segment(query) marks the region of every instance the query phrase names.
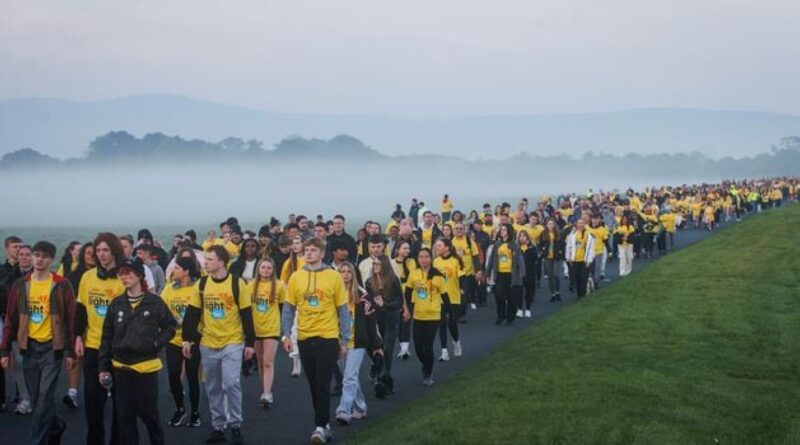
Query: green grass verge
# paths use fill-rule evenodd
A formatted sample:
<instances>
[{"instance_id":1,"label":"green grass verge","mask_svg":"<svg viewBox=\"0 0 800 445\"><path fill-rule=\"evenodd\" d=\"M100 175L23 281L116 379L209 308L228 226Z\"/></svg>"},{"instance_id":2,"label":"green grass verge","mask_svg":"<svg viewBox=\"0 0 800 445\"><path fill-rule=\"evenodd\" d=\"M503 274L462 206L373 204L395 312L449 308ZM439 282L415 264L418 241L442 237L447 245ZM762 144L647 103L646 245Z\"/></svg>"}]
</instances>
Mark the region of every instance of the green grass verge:
<instances>
[{"instance_id":1,"label":"green grass verge","mask_svg":"<svg viewBox=\"0 0 800 445\"><path fill-rule=\"evenodd\" d=\"M352 444L436 443L540 443L544 444L611 443L683 444L688 443L800 443L800 230L800 204L766 212L715 234L712 238L676 252L542 321L508 342L473 367L390 416L378 419L350 438Z\"/></svg>"}]
</instances>

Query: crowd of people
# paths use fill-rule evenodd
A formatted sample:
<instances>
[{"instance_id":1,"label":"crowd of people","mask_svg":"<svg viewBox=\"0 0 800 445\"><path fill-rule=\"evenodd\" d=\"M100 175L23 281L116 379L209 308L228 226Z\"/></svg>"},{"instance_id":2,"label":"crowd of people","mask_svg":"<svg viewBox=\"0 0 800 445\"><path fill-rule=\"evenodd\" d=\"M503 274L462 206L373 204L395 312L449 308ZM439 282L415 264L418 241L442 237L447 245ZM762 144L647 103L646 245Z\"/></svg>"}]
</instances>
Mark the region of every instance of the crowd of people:
<instances>
[{"instance_id":1,"label":"crowd of people","mask_svg":"<svg viewBox=\"0 0 800 445\"><path fill-rule=\"evenodd\" d=\"M0 266L0 312L2 323L0 401L6 408L6 377L13 378L15 414L31 415L30 444L45 444L62 434L67 425L56 416L55 393L61 367L66 368L68 388L62 403L86 412L87 444L138 443L138 418L143 421L152 444L164 443L163 421L172 426L200 427L200 385L204 386L212 425L206 443L242 442L242 376L257 371L261 388L260 404L265 410L273 407L274 362L280 348L292 358L292 376L306 375L313 404L312 444L331 440L331 396L340 396L332 421L343 426L366 416L367 406L359 373L364 360L369 360L369 381L377 399L390 397L396 390L392 374L393 361L409 359L413 351L421 365L421 385L434 385L434 362L463 356L461 331L470 312L489 307L491 294L498 326L535 318L532 309L538 292L553 303L569 293L579 299L603 285L609 262L617 260L620 276L629 275L637 259L669 253L679 233L688 228L714 230L717 224L797 200L798 178L774 178L635 190L545 196L532 205L524 197L514 206L506 202L461 213L447 194L436 213L414 198L406 211L398 204L386 225L370 220L351 237L343 215L312 220L302 215L289 215L285 224L274 218L256 231L244 230L235 216L227 219L199 240L193 230L174 236L167 252L146 228L133 236L103 232L90 242L69 242L56 269L56 245L44 240L30 246L14 234L5 238L6 262ZM164 420L158 410L158 376L165 364L175 412ZM114 405L110 431L105 431L104 407L110 397ZM83 380L83 400L77 396Z\"/></svg>"}]
</instances>

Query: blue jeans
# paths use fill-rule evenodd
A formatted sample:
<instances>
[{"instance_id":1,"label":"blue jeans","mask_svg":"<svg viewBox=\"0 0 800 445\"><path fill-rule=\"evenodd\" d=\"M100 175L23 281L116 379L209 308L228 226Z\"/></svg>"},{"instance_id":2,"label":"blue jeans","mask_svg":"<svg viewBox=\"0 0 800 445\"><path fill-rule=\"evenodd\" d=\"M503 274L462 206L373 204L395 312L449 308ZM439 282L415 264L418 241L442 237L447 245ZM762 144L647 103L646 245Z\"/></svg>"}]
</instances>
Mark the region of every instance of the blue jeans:
<instances>
[{"instance_id":1,"label":"blue jeans","mask_svg":"<svg viewBox=\"0 0 800 445\"><path fill-rule=\"evenodd\" d=\"M361 389L359 378L359 372L365 353L365 349L359 348L357 349L348 349L345 361L339 363L343 368L343 390L339 405L336 410L337 416L341 416L350 419L354 409L366 414L367 407L364 395Z\"/></svg>"}]
</instances>

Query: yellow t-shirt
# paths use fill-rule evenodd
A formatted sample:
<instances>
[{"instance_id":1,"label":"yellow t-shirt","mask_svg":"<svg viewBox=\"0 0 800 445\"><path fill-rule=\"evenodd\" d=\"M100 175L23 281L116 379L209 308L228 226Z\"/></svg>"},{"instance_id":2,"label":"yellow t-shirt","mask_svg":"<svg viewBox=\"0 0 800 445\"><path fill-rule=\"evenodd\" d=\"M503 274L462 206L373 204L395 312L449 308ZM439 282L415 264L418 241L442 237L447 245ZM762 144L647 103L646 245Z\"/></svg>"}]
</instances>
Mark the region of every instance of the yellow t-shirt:
<instances>
[{"instance_id":1,"label":"yellow t-shirt","mask_svg":"<svg viewBox=\"0 0 800 445\"><path fill-rule=\"evenodd\" d=\"M287 289L284 283L280 280L276 280L275 298L274 302L270 302L270 296L272 292L272 285L271 281L260 281L256 289L256 279L249 283L252 302L251 306L256 337L260 338L275 337L280 337L280 314L279 305L285 302L287 294Z\"/></svg>"},{"instance_id":2,"label":"yellow t-shirt","mask_svg":"<svg viewBox=\"0 0 800 445\"><path fill-rule=\"evenodd\" d=\"M405 259L405 263L408 270L408 275L404 274L404 270L403 265L396 257L394 260L396 273L401 283L403 291L404 292L408 277L417 267L416 261L410 257Z\"/></svg>"},{"instance_id":3,"label":"yellow t-shirt","mask_svg":"<svg viewBox=\"0 0 800 445\"><path fill-rule=\"evenodd\" d=\"M614 231L621 236L619 244L624 247L630 245L630 237L635 231L634 226L630 225L625 226L619 225Z\"/></svg>"},{"instance_id":4,"label":"yellow t-shirt","mask_svg":"<svg viewBox=\"0 0 800 445\"><path fill-rule=\"evenodd\" d=\"M492 236L493 232L495 227L494 224L485 224L481 226L481 228L487 235Z\"/></svg>"},{"instance_id":5,"label":"yellow t-shirt","mask_svg":"<svg viewBox=\"0 0 800 445\"><path fill-rule=\"evenodd\" d=\"M224 246L225 244L225 240L221 238L217 238L213 240L208 240L208 239L203 242L201 246L204 251L208 251L212 246L216 245L220 245Z\"/></svg>"},{"instance_id":6,"label":"yellow t-shirt","mask_svg":"<svg viewBox=\"0 0 800 445\"><path fill-rule=\"evenodd\" d=\"M538 224L534 226L529 226L527 229L531 240L534 244L538 246L541 236L545 229L544 225Z\"/></svg>"},{"instance_id":7,"label":"yellow t-shirt","mask_svg":"<svg viewBox=\"0 0 800 445\"><path fill-rule=\"evenodd\" d=\"M433 225L431 228L425 229L423 228L421 232L422 236L422 238L421 243L423 247L431 248L432 244L433 230Z\"/></svg>"},{"instance_id":8,"label":"yellow t-shirt","mask_svg":"<svg viewBox=\"0 0 800 445\"><path fill-rule=\"evenodd\" d=\"M203 333L200 344L205 347L218 349L231 344L244 344L244 335L239 310L249 308L251 304L250 290L243 279L236 277L239 281L239 291L238 308L233 293L232 281L233 276L229 273L224 280L218 282L212 277L207 278L202 301L200 296L199 281L193 286L194 290L190 300L189 305L203 310L202 320L203 324Z\"/></svg>"},{"instance_id":9,"label":"yellow t-shirt","mask_svg":"<svg viewBox=\"0 0 800 445\"><path fill-rule=\"evenodd\" d=\"M609 229L605 226L601 225L601 226L589 228L590 233L595 237L594 251L595 255L602 255L605 243L609 236Z\"/></svg>"},{"instance_id":10,"label":"yellow t-shirt","mask_svg":"<svg viewBox=\"0 0 800 445\"><path fill-rule=\"evenodd\" d=\"M451 304L457 305L461 303L460 281L459 278L462 273L462 269L455 257L451 256L449 258L437 257L433 262L433 267L440 271L445 276L446 286L446 290Z\"/></svg>"},{"instance_id":11,"label":"yellow t-shirt","mask_svg":"<svg viewBox=\"0 0 800 445\"><path fill-rule=\"evenodd\" d=\"M511 273L512 269L513 261L513 255L511 250L508 246L508 243L501 243L497 250L497 257L498 267L497 269L498 273Z\"/></svg>"},{"instance_id":12,"label":"yellow t-shirt","mask_svg":"<svg viewBox=\"0 0 800 445\"><path fill-rule=\"evenodd\" d=\"M347 303L347 293L339 273L329 268L324 268L314 271L301 269L294 273L289 280L287 302L297 307L298 321L297 331L299 340L315 337L334 339L339 338L339 330L338 307Z\"/></svg>"},{"instance_id":13,"label":"yellow t-shirt","mask_svg":"<svg viewBox=\"0 0 800 445\"><path fill-rule=\"evenodd\" d=\"M224 247L229 254L231 258L231 259L238 258L240 255L241 244L237 245L231 241L227 241L226 243L225 241Z\"/></svg>"},{"instance_id":14,"label":"yellow t-shirt","mask_svg":"<svg viewBox=\"0 0 800 445\"><path fill-rule=\"evenodd\" d=\"M355 345L355 319L356 305L348 302L348 310L350 314L350 334L347 347L349 349L354 349Z\"/></svg>"},{"instance_id":15,"label":"yellow t-shirt","mask_svg":"<svg viewBox=\"0 0 800 445\"><path fill-rule=\"evenodd\" d=\"M438 275L428 279L424 271L420 268L412 272L409 276L407 284L413 288L412 301L414 305L413 319L420 321L437 321L441 319L441 313L442 299L441 294L446 292L446 283L443 277Z\"/></svg>"},{"instance_id":16,"label":"yellow t-shirt","mask_svg":"<svg viewBox=\"0 0 800 445\"><path fill-rule=\"evenodd\" d=\"M294 272L291 272L291 258L289 258L284 261L281 272L280 279L284 284L288 284L289 281ZM298 256L296 264L296 268L295 272L301 270L305 264L304 256Z\"/></svg>"},{"instance_id":17,"label":"yellow t-shirt","mask_svg":"<svg viewBox=\"0 0 800 445\"><path fill-rule=\"evenodd\" d=\"M674 213L669 212L661 215L659 218L666 232L671 233L675 233L676 229L676 218Z\"/></svg>"},{"instance_id":18,"label":"yellow t-shirt","mask_svg":"<svg viewBox=\"0 0 800 445\"><path fill-rule=\"evenodd\" d=\"M442 200L441 207L441 212L443 213L448 212L452 212L453 206L453 201L449 199L446 201Z\"/></svg>"},{"instance_id":19,"label":"yellow t-shirt","mask_svg":"<svg viewBox=\"0 0 800 445\"><path fill-rule=\"evenodd\" d=\"M80 281L77 301L85 306L87 313L87 328L84 339L85 348L99 349L102 332L102 328L108 307L113 299L122 294L125 290L121 281L116 277L104 279L100 279L97 275L97 269L93 268L84 273Z\"/></svg>"},{"instance_id":20,"label":"yellow t-shirt","mask_svg":"<svg viewBox=\"0 0 800 445\"><path fill-rule=\"evenodd\" d=\"M582 232L575 232L576 247L575 256L574 262L584 262L585 257L586 253L586 246L588 242L589 230L585 230Z\"/></svg>"},{"instance_id":21,"label":"yellow t-shirt","mask_svg":"<svg viewBox=\"0 0 800 445\"><path fill-rule=\"evenodd\" d=\"M37 281L31 278L30 291L28 301L28 333L29 337L39 342L46 342L52 340L52 324L50 320L50 296L52 284L52 275L49 275L47 279L42 281Z\"/></svg>"},{"instance_id":22,"label":"yellow t-shirt","mask_svg":"<svg viewBox=\"0 0 800 445\"><path fill-rule=\"evenodd\" d=\"M170 343L178 347L182 347L182 332L181 328L186 309L190 303L193 296L196 291L193 285L180 287L176 287L168 283L160 295L177 321L176 335L171 339Z\"/></svg>"},{"instance_id":23,"label":"yellow t-shirt","mask_svg":"<svg viewBox=\"0 0 800 445\"><path fill-rule=\"evenodd\" d=\"M459 237L457 236L452 239L453 246L458 254L462 259L464 264L463 273L464 276L471 276L475 273L473 261L473 258L479 256L479 252L476 243L471 241L465 236Z\"/></svg>"},{"instance_id":24,"label":"yellow t-shirt","mask_svg":"<svg viewBox=\"0 0 800 445\"><path fill-rule=\"evenodd\" d=\"M58 268L56 274L62 276L62 277L66 277L66 275L64 269L64 265L65 264L61 263ZM69 273L73 272L77 269L78 263L77 261L73 261L71 264Z\"/></svg>"}]
</instances>

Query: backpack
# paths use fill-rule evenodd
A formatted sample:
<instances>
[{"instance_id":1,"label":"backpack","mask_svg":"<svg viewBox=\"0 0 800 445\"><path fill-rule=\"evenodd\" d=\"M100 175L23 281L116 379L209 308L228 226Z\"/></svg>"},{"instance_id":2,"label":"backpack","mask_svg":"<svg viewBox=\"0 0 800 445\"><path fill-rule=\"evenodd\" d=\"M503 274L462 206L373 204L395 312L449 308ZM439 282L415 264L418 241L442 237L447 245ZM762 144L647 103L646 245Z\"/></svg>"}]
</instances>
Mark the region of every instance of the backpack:
<instances>
[{"instance_id":1,"label":"backpack","mask_svg":"<svg viewBox=\"0 0 800 445\"><path fill-rule=\"evenodd\" d=\"M239 277L231 274L232 280L232 291L237 308L239 307ZM201 308L203 303L204 291L208 280L208 276L204 276L200 278L199 285L199 291L201 302Z\"/></svg>"}]
</instances>

